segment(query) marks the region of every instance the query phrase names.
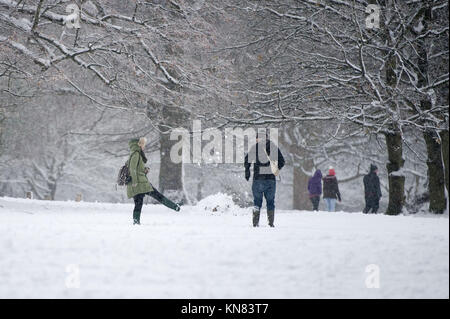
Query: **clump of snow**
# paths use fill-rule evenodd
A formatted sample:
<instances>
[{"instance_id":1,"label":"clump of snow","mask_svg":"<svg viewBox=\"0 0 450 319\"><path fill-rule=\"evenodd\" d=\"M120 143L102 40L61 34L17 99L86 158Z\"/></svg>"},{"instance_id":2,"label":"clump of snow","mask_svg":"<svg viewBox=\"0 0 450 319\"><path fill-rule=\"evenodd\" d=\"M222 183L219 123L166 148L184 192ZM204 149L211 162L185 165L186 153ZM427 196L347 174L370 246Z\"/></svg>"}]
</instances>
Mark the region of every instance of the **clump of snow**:
<instances>
[{"instance_id":1,"label":"clump of snow","mask_svg":"<svg viewBox=\"0 0 450 319\"><path fill-rule=\"evenodd\" d=\"M244 209L235 204L231 195L226 194L222 193L216 193L218 194L211 195L203 199L197 203L196 208L201 211L205 211L214 215L226 214L230 214L237 215L248 213L248 209Z\"/></svg>"},{"instance_id":2,"label":"clump of snow","mask_svg":"<svg viewBox=\"0 0 450 319\"><path fill-rule=\"evenodd\" d=\"M418 34L419 34L423 31L425 27L423 23L422 19L419 20L417 25L413 27L414 31Z\"/></svg>"},{"instance_id":3,"label":"clump of snow","mask_svg":"<svg viewBox=\"0 0 450 319\"><path fill-rule=\"evenodd\" d=\"M389 175L394 176L399 176L397 177L405 176L405 172L403 166L400 170L391 172L390 174L389 172Z\"/></svg>"}]
</instances>

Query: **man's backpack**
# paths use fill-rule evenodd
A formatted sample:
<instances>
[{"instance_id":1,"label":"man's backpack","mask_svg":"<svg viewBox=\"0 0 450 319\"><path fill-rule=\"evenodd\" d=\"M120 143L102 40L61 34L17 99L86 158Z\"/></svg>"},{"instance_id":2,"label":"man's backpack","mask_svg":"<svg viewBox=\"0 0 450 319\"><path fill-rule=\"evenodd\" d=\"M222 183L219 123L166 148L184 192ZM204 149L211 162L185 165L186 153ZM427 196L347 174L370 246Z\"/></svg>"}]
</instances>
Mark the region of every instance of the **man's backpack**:
<instances>
[{"instance_id":1,"label":"man's backpack","mask_svg":"<svg viewBox=\"0 0 450 319\"><path fill-rule=\"evenodd\" d=\"M129 163L134 153L130 156L130 157L128 161L123 165L119 171L117 180L117 184L120 186L122 186L126 185L130 183L132 179L130 174L129 171ZM140 156L139 159L140 161Z\"/></svg>"}]
</instances>

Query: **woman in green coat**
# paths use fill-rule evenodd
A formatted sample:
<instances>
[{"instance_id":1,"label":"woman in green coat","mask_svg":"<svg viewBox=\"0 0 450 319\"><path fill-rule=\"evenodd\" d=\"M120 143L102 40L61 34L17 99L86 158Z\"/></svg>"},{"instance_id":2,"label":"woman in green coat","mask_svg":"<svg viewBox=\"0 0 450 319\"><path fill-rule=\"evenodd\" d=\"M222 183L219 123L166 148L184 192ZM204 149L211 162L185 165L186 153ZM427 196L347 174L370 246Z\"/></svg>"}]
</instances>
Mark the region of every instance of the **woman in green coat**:
<instances>
[{"instance_id":1,"label":"woman in green coat","mask_svg":"<svg viewBox=\"0 0 450 319\"><path fill-rule=\"evenodd\" d=\"M166 206L176 211L180 211L180 206L172 202L156 190L149 182L147 176L148 170L145 166L147 159L143 151L147 140L143 137L139 139L133 139L129 141L130 155L128 167L131 178L131 180L127 185L127 196L134 199L135 206L133 212L133 224L140 224L140 217L145 195L151 196Z\"/></svg>"}]
</instances>

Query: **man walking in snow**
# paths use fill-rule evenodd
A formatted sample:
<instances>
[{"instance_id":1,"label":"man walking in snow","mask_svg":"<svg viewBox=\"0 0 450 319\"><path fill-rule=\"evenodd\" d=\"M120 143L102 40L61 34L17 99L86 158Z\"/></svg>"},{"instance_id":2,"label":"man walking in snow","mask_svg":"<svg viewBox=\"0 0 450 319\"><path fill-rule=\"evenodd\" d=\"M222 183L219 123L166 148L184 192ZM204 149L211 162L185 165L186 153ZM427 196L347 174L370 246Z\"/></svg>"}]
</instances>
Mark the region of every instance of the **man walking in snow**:
<instances>
[{"instance_id":1,"label":"man walking in snow","mask_svg":"<svg viewBox=\"0 0 450 319\"><path fill-rule=\"evenodd\" d=\"M365 175L363 179L365 194L365 201L366 205L363 211L366 215L371 209L373 214L376 214L379 207L379 202L381 197L382 197L379 178L377 175L378 171L377 166L371 163L369 174Z\"/></svg>"},{"instance_id":2,"label":"man walking in snow","mask_svg":"<svg viewBox=\"0 0 450 319\"><path fill-rule=\"evenodd\" d=\"M260 212L264 197L266 198L267 208L268 223L270 227L274 227L275 200L276 186L276 177L272 170L271 164L277 164L279 170L283 168L285 164L284 158L281 152L274 143L269 140L267 136L257 134L256 143L245 157L245 177L247 181L250 179L250 168L253 163L253 178L252 191L254 199L253 220L253 226L258 228L259 224Z\"/></svg>"}]
</instances>

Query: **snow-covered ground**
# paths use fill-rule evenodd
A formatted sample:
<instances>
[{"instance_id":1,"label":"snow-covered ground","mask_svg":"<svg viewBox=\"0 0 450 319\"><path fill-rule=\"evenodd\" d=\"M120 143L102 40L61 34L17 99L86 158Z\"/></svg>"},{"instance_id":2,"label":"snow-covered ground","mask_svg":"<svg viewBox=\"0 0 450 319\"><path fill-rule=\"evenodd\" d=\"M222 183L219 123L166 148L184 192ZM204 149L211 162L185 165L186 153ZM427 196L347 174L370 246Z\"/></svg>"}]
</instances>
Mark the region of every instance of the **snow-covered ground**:
<instances>
[{"instance_id":1,"label":"snow-covered ground","mask_svg":"<svg viewBox=\"0 0 450 319\"><path fill-rule=\"evenodd\" d=\"M275 220L276 228L267 228L265 210L261 217L261 228L252 228L250 211L236 207L222 196L205 199L194 207L184 207L179 214L159 205L144 205L140 226L131 225L132 204L121 204L61 202L0 198L0 298L351 298L449 298L449 217L364 215L359 213L286 211L278 211Z\"/></svg>"}]
</instances>

